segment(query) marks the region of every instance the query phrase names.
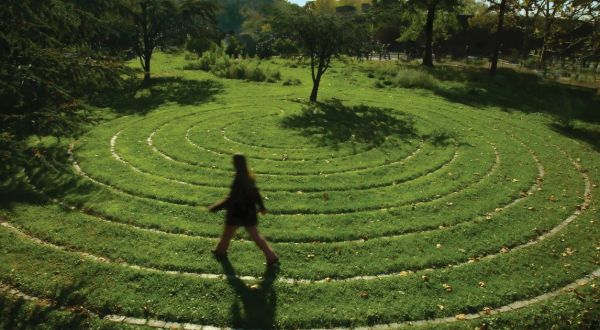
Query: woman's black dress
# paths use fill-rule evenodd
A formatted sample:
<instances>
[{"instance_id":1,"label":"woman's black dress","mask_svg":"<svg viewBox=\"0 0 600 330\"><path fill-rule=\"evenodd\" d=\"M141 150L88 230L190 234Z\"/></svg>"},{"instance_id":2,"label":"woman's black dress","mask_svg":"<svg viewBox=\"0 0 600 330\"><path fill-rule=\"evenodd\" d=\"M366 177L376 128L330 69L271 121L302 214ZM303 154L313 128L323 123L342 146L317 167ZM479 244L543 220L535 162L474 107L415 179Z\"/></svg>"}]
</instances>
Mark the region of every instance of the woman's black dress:
<instances>
[{"instance_id":1,"label":"woman's black dress","mask_svg":"<svg viewBox=\"0 0 600 330\"><path fill-rule=\"evenodd\" d=\"M265 210L264 205L259 191L253 183L250 184L250 190L246 189L240 179L236 177L233 182L229 196L224 200L211 207L214 212L222 209L226 209L226 225L233 226L243 226L247 227L256 226L258 222L257 215L257 205L259 206L259 210Z\"/></svg>"}]
</instances>

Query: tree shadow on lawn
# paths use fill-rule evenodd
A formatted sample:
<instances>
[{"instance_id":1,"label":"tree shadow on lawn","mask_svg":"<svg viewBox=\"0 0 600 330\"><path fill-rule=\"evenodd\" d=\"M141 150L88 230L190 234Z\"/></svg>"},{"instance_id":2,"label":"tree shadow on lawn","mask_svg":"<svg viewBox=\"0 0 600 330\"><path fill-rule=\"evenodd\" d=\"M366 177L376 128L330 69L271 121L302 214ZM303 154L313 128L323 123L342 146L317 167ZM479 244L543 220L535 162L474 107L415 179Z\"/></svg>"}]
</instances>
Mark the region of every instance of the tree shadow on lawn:
<instances>
[{"instance_id":1,"label":"tree shadow on lawn","mask_svg":"<svg viewBox=\"0 0 600 330\"><path fill-rule=\"evenodd\" d=\"M81 287L81 283L64 286L56 291L56 295L50 303L45 301L42 303L30 302L21 297L11 297L0 295L0 328L5 329L31 329L50 324L60 329L82 329L90 327L90 315L83 311L73 308L67 311L63 309L61 315L56 314L61 306L77 306L84 300L77 297L77 292Z\"/></svg>"},{"instance_id":2,"label":"tree shadow on lawn","mask_svg":"<svg viewBox=\"0 0 600 330\"><path fill-rule=\"evenodd\" d=\"M373 147L381 146L390 136L402 139L408 139L418 137L414 124L415 120L412 115L395 111L389 109L373 107L365 105L349 106L344 105L340 100L334 99L313 104L308 104L303 108L301 113L286 117L280 122L283 128L299 130L303 136L314 138L319 146L325 146L337 150L342 143L363 144Z\"/></svg>"},{"instance_id":3,"label":"tree shadow on lawn","mask_svg":"<svg viewBox=\"0 0 600 330\"><path fill-rule=\"evenodd\" d=\"M504 111L521 111L527 113L544 113L549 114L562 121L579 120L590 123L600 123L600 97L596 93L596 89L566 85L547 80L534 74L518 72L510 69L502 69L498 71L497 76L491 77L486 69L482 68L441 66L427 71L437 79L450 84L442 83L431 89L434 93L443 97L452 102L460 103L478 108L486 106L498 107Z\"/></svg>"},{"instance_id":4,"label":"tree shadow on lawn","mask_svg":"<svg viewBox=\"0 0 600 330\"><path fill-rule=\"evenodd\" d=\"M214 100L214 96L222 92L224 88L222 84L213 80L190 80L179 77L159 77L153 78L150 82L140 84L138 80L133 80L128 84L121 88L113 90L106 90L92 98L91 102L93 106L102 107L108 107L114 109L117 113L124 114L145 114L168 102L172 102L181 105L196 105Z\"/></svg>"},{"instance_id":5,"label":"tree shadow on lawn","mask_svg":"<svg viewBox=\"0 0 600 330\"><path fill-rule=\"evenodd\" d=\"M589 145L596 151L600 152L600 126L595 130L589 128L583 127L578 127L573 125L569 122L565 123L561 122L550 124L551 129L567 137L581 141Z\"/></svg>"},{"instance_id":6,"label":"tree shadow on lawn","mask_svg":"<svg viewBox=\"0 0 600 330\"><path fill-rule=\"evenodd\" d=\"M83 207L86 201L100 201L106 197L96 184L72 172L70 168L71 163L63 145L55 144L36 151L37 156L30 159L27 167L21 172L0 183L0 210L11 211L16 204L45 205L54 203L51 198L62 200L69 195L69 204L78 207ZM43 188L41 193L38 189Z\"/></svg>"},{"instance_id":7,"label":"tree shadow on lawn","mask_svg":"<svg viewBox=\"0 0 600 330\"><path fill-rule=\"evenodd\" d=\"M276 328L275 322L277 295L273 288L273 284L278 274L278 267L267 267L263 276L263 280L255 286L248 287L237 275L232 265L228 259L224 258L219 261L226 275L227 280L229 284L237 294L237 298L231 307L232 325L235 328L252 329L271 329Z\"/></svg>"}]
</instances>

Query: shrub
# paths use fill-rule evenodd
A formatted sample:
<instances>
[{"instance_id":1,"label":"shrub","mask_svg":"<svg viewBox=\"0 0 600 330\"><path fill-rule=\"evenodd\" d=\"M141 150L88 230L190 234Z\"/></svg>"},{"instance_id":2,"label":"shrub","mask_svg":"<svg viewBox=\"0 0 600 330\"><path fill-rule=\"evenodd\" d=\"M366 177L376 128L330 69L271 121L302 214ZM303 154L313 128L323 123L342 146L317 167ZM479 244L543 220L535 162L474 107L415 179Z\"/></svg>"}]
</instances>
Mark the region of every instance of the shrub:
<instances>
[{"instance_id":1,"label":"shrub","mask_svg":"<svg viewBox=\"0 0 600 330\"><path fill-rule=\"evenodd\" d=\"M246 68L246 69L248 73L247 79L253 81L265 81L267 78L266 74L257 66L258 67L252 68L254 69Z\"/></svg>"},{"instance_id":2,"label":"shrub","mask_svg":"<svg viewBox=\"0 0 600 330\"><path fill-rule=\"evenodd\" d=\"M283 85L286 86L297 86L302 84L300 80L296 78L292 79L289 78L283 82Z\"/></svg>"},{"instance_id":3,"label":"shrub","mask_svg":"<svg viewBox=\"0 0 600 330\"><path fill-rule=\"evenodd\" d=\"M432 75L427 72L422 70L412 69L405 69L400 71L391 79L391 83L396 87L413 88L433 89L433 88L437 87L439 82Z\"/></svg>"},{"instance_id":4,"label":"shrub","mask_svg":"<svg viewBox=\"0 0 600 330\"><path fill-rule=\"evenodd\" d=\"M248 60L236 60L225 54L222 48L214 47L209 51L205 52L196 62L190 63L184 66L184 70L200 70L210 72L219 77L223 78L244 80L262 82L275 82L281 80L281 75L279 71L273 70L265 70L260 67L260 61L256 62Z\"/></svg>"}]
</instances>

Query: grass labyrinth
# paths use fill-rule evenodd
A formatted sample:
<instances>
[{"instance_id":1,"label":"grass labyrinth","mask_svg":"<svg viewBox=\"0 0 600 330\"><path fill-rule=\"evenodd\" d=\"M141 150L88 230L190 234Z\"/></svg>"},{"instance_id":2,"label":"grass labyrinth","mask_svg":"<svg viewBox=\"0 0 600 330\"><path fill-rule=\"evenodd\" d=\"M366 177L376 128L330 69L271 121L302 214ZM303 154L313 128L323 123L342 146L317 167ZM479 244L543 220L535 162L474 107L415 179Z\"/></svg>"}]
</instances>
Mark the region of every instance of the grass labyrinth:
<instances>
[{"instance_id":1,"label":"grass labyrinth","mask_svg":"<svg viewBox=\"0 0 600 330\"><path fill-rule=\"evenodd\" d=\"M212 102L193 105L167 103L146 114L125 116L100 124L69 146L60 143L58 154L70 156L63 162L42 162L26 172L31 188L30 202L13 203L4 210L0 234L0 281L29 295L58 301L61 306L81 306L101 316L110 315L204 325L259 328L274 327L308 328L349 327L434 319L492 310L558 290L597 271L600 236L597 199L593 198L600 173L599 153L524 116L490 109L477 109L411 90L378 90L366 87L354 95L341 92L343 102L330 102L323 108L307 110L293 98L302 96L306 88L283 90L271 85L224 81L227 91ZM283 260L277 274L265 274L262 254L241 232L229 252L231 264L221 265L210 256L222 227L222 214L209 214L204 208L227 194L232 177L231 155L243 151L255 171L269 214L260 218L260 228ZM332 74L332 91L344 91L344 80ZM193 73L176 71L190 79L200 79Z\"/></svg>"}]
</instances>

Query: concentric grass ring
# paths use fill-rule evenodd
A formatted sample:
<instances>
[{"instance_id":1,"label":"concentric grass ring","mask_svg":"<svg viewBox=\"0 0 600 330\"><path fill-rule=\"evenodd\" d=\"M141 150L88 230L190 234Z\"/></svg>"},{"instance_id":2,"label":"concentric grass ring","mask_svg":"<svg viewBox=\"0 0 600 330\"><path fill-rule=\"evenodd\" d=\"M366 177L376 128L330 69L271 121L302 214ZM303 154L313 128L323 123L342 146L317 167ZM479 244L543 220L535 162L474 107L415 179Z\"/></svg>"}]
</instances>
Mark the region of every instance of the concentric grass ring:
<instances>
[{"instance_id":1,"label":"concentric grass ring","mask_svg":"<svg viewBox=\"0 0 600 330\"><path fill-rule=\"evenodd\" d=\"M282 204L281 213L261 218L261 228L282 256L283 266L273 285L278 299L277 327L304 328L371 325L403 326L409 322L450 322L459 312L472 319L483 309L501 312L539 302L539 297L556 296L561 287L573 288L575 280L598 272L594 266L597 204L591 195L599 169L592 161L596 155L540 126L526 127L511 115L456 108L440 109L414 108L410 111L424 112L423 119L438 118L442 123L453 119L452 127L474 146L456 146L461 156L448 168L410 178L399 187L417 187L439 184L442 194L414 191L424 202L405 197L406 202L370 210L365 202L361 208L346 208L351 212L326 213L336 209L316 208L320 212L285 213L286 204L271 198L266 205ZM157 113L155 118L127 118L108 124L101 143L86 151L88 141L81 141L72 152L93 177L111 179L112 172L95 169L93 150L109 164L121 164L124 173L148 172L150 180L139 180L140 189L132 194L115 192L110 180L101 186L73 174L59 162L28 173L35 188L56 201L49 203L40 195L40 205L18 205L1 215L7 219L0 228L3 255L0 267L0 281L27 294L52 299L56 294L46 288L60 287L75 278L92 278L83 285L77 305L99 315L112 314L138 318L235 327L227 311L236 281L261 282L260 251L238 237L231 248L231 262L243 275L229 276L209 255L222 221L199 208L138 196L137 192L152 192L148 182L161 177L194 185L193 176L169 177L174 172L155 170L137 163L157 159L158 166L173 166L179 170L183 164L153 146L159 123L171 115ZM258 176L267 197L282 189L271 182L303 176L278 171L269 182L268 175ZM299 312L316 295L337 301L337 312L320 305L320 314ZM475 173L477 167L488 170L453 184L447 172ZM51 184L61 178L74 188L67 193ZM305 190L301 196L314 197L335 189ZM228 172L224 162L211 170L221 178ZM118 294L92 283L112 281ZM375 184L367 192L376 193L386 187ZM368 181L372 169L367 168L359 173ZM208 297L200 302L193 300L198 293ZM135 155L143 150L155 158ZM132 135L150 119L152 124ZM137 138L141 147L130 148ZM351 191L352 183L339 188ZM226 184L214 186L226 192ZM449 145L439 151L453 150ZM202 306L198 311L188 306ZM158 192L155 197L168 196Z\"/></svg>"}]
</instances>

